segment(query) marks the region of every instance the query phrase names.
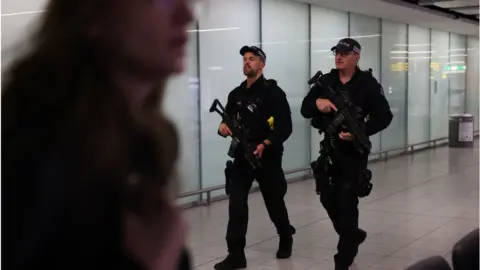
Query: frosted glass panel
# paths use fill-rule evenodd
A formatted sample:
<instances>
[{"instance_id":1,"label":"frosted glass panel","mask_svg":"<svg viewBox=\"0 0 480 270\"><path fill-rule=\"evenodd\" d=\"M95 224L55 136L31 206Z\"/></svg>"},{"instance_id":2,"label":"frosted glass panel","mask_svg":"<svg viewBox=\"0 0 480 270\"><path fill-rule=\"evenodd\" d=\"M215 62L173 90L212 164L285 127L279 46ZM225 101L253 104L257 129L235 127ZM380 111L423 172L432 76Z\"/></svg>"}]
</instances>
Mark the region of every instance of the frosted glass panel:
<instances>
[{"instance_id":1,"label":"frosted glass panel","mask_svg":"<svg viewBox=\"0 0 480 270\"><path fill-rule=\"evenodd\" d=\"M361 69L367 70L371 68L375 78L380 82L380 61L381 25L381 21L377 18L373 18L355 14L350 14L350 36L358 41L362 47L359 65ZM370 137L372 145L372 152L376 152L380 150L380 133Z\"/></svg>"},{"instance_id":2,"label":"frosted glass panel","mask_svg":"<svg viewBox=\"0 0 480 270\"><path fill-rule=\"evenodd\" d=\"M407 127L406 110L407 101L406 98L407 83L408 55L405 49L407 41L407 25L382 20L382 82L387 100L389 101L393 115L393 119L389 127L382 132L381 141L381 148L385 150L406 145L407 141L406 132Z\"/></svg>"},{"instance_id":3,"label":"frosted glass panel","mask_svg":"<svg viewBox=\"0 0 480 270\"><path fill-rule=\"evenodd\" d=\"M175 124L180 142L180 152L179 161L177 164L180 181L179 192L182 193L200 189L199 147L200 143L199 136L199 130L198 99L199 97L197 61L197 42L196 37L195 26L190 27L189 40L187 47L186 69L183 74L170 79L167 85L163 106L166 114ZM182 201L189 202L197 200L199 196L192 196Z\"/></svg>"},{"instance_id":4,"label":"frosted glass panel","mask_svg":"<svg viewBox=\"0 0 480 270\"><path fill-rule=\"evenodd\" d=\"M448 103L449 105L448 96L448 76L446 69L449 64L448 56L449 50L449 35L447 32L443 32L432 30L431 33L431 48L432 52L431 67L431 75L430 92L431 104L430 108L431 122L431 130L430 135L431 139L435 139L445 137L448 135Z\"/></svg>"},{"instance_id":5,"label":"frosted glass panel","mask_svg":"<svg viewBox=\"0 0 480 270\"><path fill-rule=\"evenodd\" d=\"M348 36L348 13L312 6L311 11L311 77L319 70L325 73L329 72L333 68L335 67L335 61L331 51L330 50L340 39ZM316 159L320 150L319 143L322 138L316 129L311 128L311 160Z\"/></svg>"},{"instance_id":6,"label":"frosted glass panel","mask_svg":"<svg viewBox=\"0 0 480 270\"><path fill-rule=\"evenodd\" d=\"M465 101L466 83L466 61L467 57L466 44L466 37L462 35L450 34L450 38L449 63L445 68L448 75L449 81L449 95L450 105L449 103L450 114L464 113L466 100Z\"/></svg>"},{"instance_id":7,"label":"frosted glass panel","mask_svg":"<svg viewBox=\"0 0 480 270\"><path fill-rule=\"evenodd\" d=\"M212 102L216 97L225 105L229 92L239 85L245 78L242 71L242 57L239 53L240 48L245 45L259 44L260 33L259 24L260 12L258 0L212 0L205 15L199 18L200 44L199 43L200 58L201 134L201 149L202 187L208 187L225 184L224 171L230 139L226 139L217 135L218 126L221 120L218 114L208 112ZM222 190L218 194L225 194Z\"/></svg>"},{"instance_id":8,"label":"frosted glass panel","mask_svg":"<svg viewBox=\"0 0 480 270\"><path fill-rule=\"evenodd\" d=\"M479 39L476 37L468 37L467 62L467 108L466 112L472 114L474 117L474 123L475 131L479 129L479 72Z\"/></svg>"},{"instance_id":9,"label":"frosted glass panel","mask_svg":"<svg viewBox=\"0 0 480 270\"><path fill-rule=\"evenodd\" d=\"M262 3L262 47L267 56L265 71L266 78L276 79L279 85L286 93L292 112L293 130L292 134L285 144L285 149L283 163L284 170L296 169L308 166L310 162L309 123L300 114L300 109L303 98L308 92L308 87L307 82L309 78L309 22L308 17L309 10L307 4L290 1L263 0ZM290 18L286 21L284 18Z\"/></svg>"},{"instance_id":10,"label":"frosted glass panel","mask_svg":"<svg viewBox=\"0 0 480 270\"><path fill-rule=\"evenodd\" d=\"M412 144L429 141L430 125L430 80L430 63L431 59L430 40L430 30L410 25L409 24L408 39L408 47L403 48L408 50L408 120L408 144Z\"/></svg>"}]
</instances>

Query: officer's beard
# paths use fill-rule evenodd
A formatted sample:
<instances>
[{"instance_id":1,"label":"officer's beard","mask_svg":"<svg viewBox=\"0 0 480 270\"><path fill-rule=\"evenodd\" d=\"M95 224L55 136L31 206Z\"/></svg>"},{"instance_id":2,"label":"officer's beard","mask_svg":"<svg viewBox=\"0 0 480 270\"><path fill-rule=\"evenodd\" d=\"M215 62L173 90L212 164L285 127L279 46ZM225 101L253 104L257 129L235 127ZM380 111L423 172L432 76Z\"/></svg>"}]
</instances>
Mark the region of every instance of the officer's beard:
<instances>
[{"instance_id":1,"label":"officer's beard","mask_svg":"<svg viewBox=\"0 0 480 270\"><path fill-rule=\"evenodd\" d=\"M249 78L256 78L259 72L257 71L259 70L255 70L250 68L248 70L244 70L244 75Z\"/></svg>"}]
</instances>

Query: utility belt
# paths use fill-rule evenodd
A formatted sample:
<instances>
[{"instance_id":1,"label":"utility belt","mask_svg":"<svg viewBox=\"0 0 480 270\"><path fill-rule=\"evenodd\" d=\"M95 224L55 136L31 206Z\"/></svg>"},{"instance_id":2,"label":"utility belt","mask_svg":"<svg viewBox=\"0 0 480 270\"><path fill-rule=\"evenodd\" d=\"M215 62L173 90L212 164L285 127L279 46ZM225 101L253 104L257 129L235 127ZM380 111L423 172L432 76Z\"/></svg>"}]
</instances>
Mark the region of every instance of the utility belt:
<instances>
[{"instance_id":1,"label":"utility belt","mask_svg":"<svg viewBox=\"0 0 480 270\"><path fill-rule=\"evenodd\" d=\"M331 158L334 153L327 153L324 148L321 151L319 156L316 161L311 162L311 167L315 181L316 188L315 189L318 196L323 192L327 192L331 190L335 187L340 185L344 185L346 183L335 182L340 180L336 177L339 173L338 169L335 165L335 158ZM372 176L371 170L366 168L359 170L356 179L348 179L353 182L357 193L358 197L362 198L368 196L371 192L373 185L371 182Z\"/></svg>"}]
</instances>

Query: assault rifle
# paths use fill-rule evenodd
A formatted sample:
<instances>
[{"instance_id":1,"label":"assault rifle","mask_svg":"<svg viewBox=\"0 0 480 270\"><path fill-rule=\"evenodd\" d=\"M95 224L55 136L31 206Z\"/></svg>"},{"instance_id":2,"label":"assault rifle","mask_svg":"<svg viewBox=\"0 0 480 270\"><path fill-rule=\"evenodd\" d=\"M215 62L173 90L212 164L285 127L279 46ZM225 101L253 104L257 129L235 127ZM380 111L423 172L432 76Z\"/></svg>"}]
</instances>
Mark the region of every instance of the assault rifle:
<instances>
[{"instance_id":1,"label":"assault rifle","mask_svg":"<svg viewBox=\"0 0 480 270\"><path fill-rule=\"evenodd\" d=\"M319 158L311 163L311 167L313 172L316 186L316 193L319 194L323 190L327 192L332 185L331 178L332 173L330 171L332 164L332 159L338 159L338 156L331 150L335 145L332 140L336 134L339 127L343 125L354 137L353 144L355 149L362 154L369 154L371 149L371 144L368 137L365 132L366 128L365 123L359 112L347 96L343 93L334 90L326 83L322 82L322 72L318 71L308 82L309 85L316 85L326 90L326 97L336 106L337 110L334 117L326 127L320 123L322 119L314 119L318 121L311 123L316 128L318 128L327 135L326 141L321 142L321 149ZM373 186L370 181L372 177L371 170L366 169L358 173L358 197L364 197L369 195Z\"/></svg>"},{"instance_id":2,"label":"assault rifle","mask_svg":"<svg viewBox=\"0 0 480 270\"><path fill-rule=\"evenodd\" d=\"M216 112L222 117L222 121L226 124L232 133L232 140L228 155L234 159L237 146L241 146L244 153L246 159L253 168L253 169L257 169L261 167L258 157L253 154L254 150L256 149L256 145L249 144L247 141L247 135L244 128L240 124L236 119L230 117L221 103L218 99L215 99L212 104L209 110L210 113Z\"/></svg>"},{"instance_id":3,"label":"assault rifle","mask_svg":"<svg viewBox=\"0 0 480 270\"><path fill-rule=\"evenodd\" d=\"M371 144L367 135L366 134L366 127L364 122L357 109L350 100L348 96L343 93L336 91L330 86L327 83L323 82L323 73L319 70L308 82L309 85L316 85L326 90L326 98L332 102L336 106L337 110L333 119L328 125L324 131L327 135L329 133L331 134L336 132L341 125L344 125L348 131L354 136L353 144L355 149L362 154L369 154L371 149Z\"/></svg>"}]
</instances>

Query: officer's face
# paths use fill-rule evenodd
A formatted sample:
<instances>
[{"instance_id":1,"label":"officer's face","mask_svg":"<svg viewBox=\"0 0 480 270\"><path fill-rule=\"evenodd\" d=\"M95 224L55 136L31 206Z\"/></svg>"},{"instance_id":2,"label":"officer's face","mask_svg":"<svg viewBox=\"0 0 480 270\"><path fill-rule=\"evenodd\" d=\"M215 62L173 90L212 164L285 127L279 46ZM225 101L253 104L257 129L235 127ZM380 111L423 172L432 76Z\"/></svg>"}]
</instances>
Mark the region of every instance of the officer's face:
<instances>
[{"instance_id":1,"label":"officer's face","mask_svg":"<svg viewBox=\"0 0 480 270\"><path fill-rule=\"evenodd\" d=\"M360 56L356 53L352 52L344 53L339 52L335 52L335 64L337 69L341 70L355 68L358 63Z\"/></svg>"},{"instance_id":2,"label":"officer's face","mask_svg":"<svg viewBox=\"0 0 480 270\"><path fill-rule=\"evenodd\" d=\"M255 77L263 70L264 64L260 57L257 56L250 52L248 52L244 54L243 59L243 70L244 74L248 77Z\"/></svg>"}]
</instances>

